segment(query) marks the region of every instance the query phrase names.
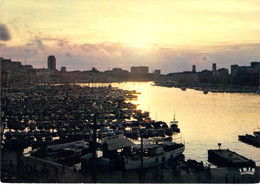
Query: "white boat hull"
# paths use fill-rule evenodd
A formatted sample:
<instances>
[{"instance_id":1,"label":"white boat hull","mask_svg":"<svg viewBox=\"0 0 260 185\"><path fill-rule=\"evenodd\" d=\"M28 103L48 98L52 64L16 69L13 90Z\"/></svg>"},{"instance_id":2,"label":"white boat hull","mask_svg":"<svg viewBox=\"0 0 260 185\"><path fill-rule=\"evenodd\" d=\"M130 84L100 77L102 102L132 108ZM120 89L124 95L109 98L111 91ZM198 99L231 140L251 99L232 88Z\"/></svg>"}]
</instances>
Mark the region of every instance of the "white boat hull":
<instances>
[{"instance_id":1,"label":"white boat hull","mask_svg":"<svg viewBox=\"0 0 260 185\"><path fill-rule=\"evenodd\" d=\"M177 149L166 153L163 155L159 155L152 157L143 157L143 168L148 168L157 166L163 163L171 158L176 158L181 155L184 151L185 150L185 146L182 147ZM141 168L141 159L140 157L137 159L126 159L125 162L125 169L128 170L132 170Z\"/></svg>"}]
</instances>

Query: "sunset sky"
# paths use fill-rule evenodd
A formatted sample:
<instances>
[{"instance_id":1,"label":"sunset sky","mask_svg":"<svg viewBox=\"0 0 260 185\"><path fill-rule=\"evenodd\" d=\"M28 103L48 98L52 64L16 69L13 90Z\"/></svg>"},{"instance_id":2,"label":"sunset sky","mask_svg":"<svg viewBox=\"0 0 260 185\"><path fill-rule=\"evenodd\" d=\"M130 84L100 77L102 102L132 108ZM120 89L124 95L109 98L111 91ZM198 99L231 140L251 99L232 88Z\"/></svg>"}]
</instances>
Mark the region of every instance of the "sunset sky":
<instances>
[{"instance_id":1,"label":"sunset sky","mask_svg":"<svg viewBox=\"0 0 260 185\"><path fill-rule=\"evenodd\" d=\"M47 67L47 55L55 55L57 60L57 67L66 66L68 70L88 70L94 67L102 71L118 67L129 70L131 66L148 65L151 73L154 69L161 69L162 73L166 73L191 70L191 65L196 64L197 70L210 69L213 62L217 63L218 68L224 67L229 68L231 64L250 65L250 61L260 61L260 0L156 0L119 0L115 1L109 0L101 1L89 0L0 0L0 56L14 60L24 62L26 57L26 63L38 68Z\"/></svg>"}]
</instances>

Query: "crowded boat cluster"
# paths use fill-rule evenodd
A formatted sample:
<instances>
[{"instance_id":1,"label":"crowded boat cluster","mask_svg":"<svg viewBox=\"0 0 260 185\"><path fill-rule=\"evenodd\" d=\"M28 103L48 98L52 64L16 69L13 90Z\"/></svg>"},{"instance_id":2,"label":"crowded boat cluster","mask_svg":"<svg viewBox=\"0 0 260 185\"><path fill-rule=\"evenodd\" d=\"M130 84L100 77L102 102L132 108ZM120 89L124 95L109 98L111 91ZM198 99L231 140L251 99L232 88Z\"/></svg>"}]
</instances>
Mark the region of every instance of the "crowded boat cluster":
<instances>
[{"instance_id":1,"label":"crowded boat cluster","mask_svg":"<svg viewBox=\"0 0 260 185\"><path fill-rule=\"evenodd\" d=\"M101 87L83 87L75 85L54 85L50 86L40 85L36 87L3 90L1 99L2 107L2 120L4 129L2 144L3 149L7 148L23 154L25 148L32 148L29 155L61 163L72 162L81 162L81 168L86 167L88 160L96 156L98 149L102 152L102 164L106 163L105 158L110 160L117 159L123 166L127 169L135 169L140 168L140 161L142 156L143 167L150 167L158 165L172 158L176 158L184 152L184 145L181 143L172 142L172 135L179 133L178 122L174 119L169 125L165 122L152 120L149 116L149 112L143 112L137 109L137 106L127 100L138 97L139 93L135 91L123 90L109 86ZM146 139L142 145L137 143L141 140Z\"/></svg>"}]
</instances>

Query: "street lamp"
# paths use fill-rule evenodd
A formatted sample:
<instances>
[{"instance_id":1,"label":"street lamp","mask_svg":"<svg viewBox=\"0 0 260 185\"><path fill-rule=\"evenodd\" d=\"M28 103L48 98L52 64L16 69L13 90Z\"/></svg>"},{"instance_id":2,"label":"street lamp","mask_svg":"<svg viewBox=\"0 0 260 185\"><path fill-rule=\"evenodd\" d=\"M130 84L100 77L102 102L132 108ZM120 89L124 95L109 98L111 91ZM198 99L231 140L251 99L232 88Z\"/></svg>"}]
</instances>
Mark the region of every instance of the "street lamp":
<instances>
[{"instance_id":1,"label":"street lamp","mask_svg":"<svg viewBox=\"0 0 260 185\"><path fill-rule=\"evenodd\" d=\"M220 150L221 143L218 143L219 149Z\"/></svg>"}]
</instances>

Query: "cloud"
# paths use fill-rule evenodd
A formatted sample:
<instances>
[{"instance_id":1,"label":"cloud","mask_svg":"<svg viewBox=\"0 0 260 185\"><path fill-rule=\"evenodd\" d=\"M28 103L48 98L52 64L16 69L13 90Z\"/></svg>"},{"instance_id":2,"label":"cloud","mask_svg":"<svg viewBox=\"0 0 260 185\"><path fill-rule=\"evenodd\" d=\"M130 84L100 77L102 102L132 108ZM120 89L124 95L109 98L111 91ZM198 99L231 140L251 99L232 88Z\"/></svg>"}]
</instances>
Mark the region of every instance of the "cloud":
<instances>
[{"instance_id":1,"label":"cloud","mask_svg":"<svg viewBox=\"0 0 260 185\"><path fill-rule=\"evenodd\" d=\"M32 51L28 49L24 49L23 51L27 53L30 53Z\"/></svg>"},{"instance_id":2,"label":"cloud","mask_svg":"<svg viewBox=\"0 0 260 185\"><path fill-rule=\"evenodd\" d=\"M13 20L9 22L9 25L17 32L19 32L19 25L18 27L19 23L18 25L19 19L18 18L14 18Z\"/></svg>"},{"instance_id":3,"label":"cloud","mask_svg":"<svg viewBox=\"0 0 260 185\"><path fill-rule=\"evenodd\" d=\"M57 41L58 45L58 46L62 47L67 46L69 46L69 42L66 40L60 39L55 40Z\"/></svg>"},{"instance_id":4,"label":"cloud","mask_svg":"<svg viewBox=\"0 0 260 185\"><path fill-rule=\"evenodd\" d=\"M38 53L36 49L31 49L27 48L29 49L24 49L23 51L28 54L31 55L37 54Z\"/></svg>"},{"instance_id":5,"label":"cloud","mask_svg":"<svg viewBox=\"0 0 260 185\"><path fill-rule=\"evenodd\" d=\"M0 40L5 41L7 41L11 40L11 35L7 27L5 26L7 25L1 24L0 25Z\"/></svg>"},{"instance_id":6,"label":"cloud","mask_svg":"<svg viewBox=\"0 0 260 185\"><path fill-rule=\"evenodd\" d=\"M35 47L36 45L36 47L41 49L41 50L45 49L45 44L43 44L43 41L40 37L36 36L34 38L29 41L26 45L27 46L31 47Z\"/></svg>"},{"instance_id":7,"label":"cloud","mask_svg":"<svg viewBox=\"0 0 260 185\"><path fill-rule=\"evenodd\" d=\"M37 49L45 50L49 47L55 46L59 47L66 48L70 49L73 48L73 45L71 45L68 39L50 35L48 34L44 34L40 32L36 32L32 31L32 30L29 26L25 24L24 27L25 27L28 34L30 35L30 39L28 40L26 45L28 46L35 47L36 45Z\"/></svg>"},{"instance_id":8,"label":"cloud","mask_svg":"<svg viewBox=\"0 0 260 185\"><path fill-rule=\"evenodd\" d=\"M66 66L68 70L90 70L93 66L102 71L117 67L124 69L129 70L131 66L139 66L144 65L149 66L149 71L151 72L156 69L161 69L162 73L165 74L174 72L191 71L193 63L197 66L197 70L211 69L212 63L217 63L218 68L229 68L231 64L248 65L252 61L260 61L260 43L244 44L230 44L226 43L204 47L192 47L172 46L163 47L159 45L154 45L150 48L136 48L126 44L126 43L103 42L99 43L77 43L67 38L43 34L38 32L32 35L25 45L19 46L2 47L1 50L3 57L7 57L11 56L17 60L22 60L26 57L28 62L30 61L33 66L37 68L46 67L46 62L48 55L52 54L56 56L57 62L57 67ZM0 43L0 47L4 45Z\"/></svg>"},{"instance_id":9,"label":"cloud","mask_svg":"<svg viewBox=\"0 0 260 185\"><path fill-rule=\"evenodd\" d=\"M30 42L25 45L30 46L34 45L34 43Z\"/></svg>"},{"instance_id":10,"label":"cloud","mask_svg":"<svg viewBox=\"0 0 260 185\"><path fill-rule=\"evenodd\" d=\"M36 36L35 40L34 40L37 45L40 49L44 49L45 46L44 45L41 39L37 37Z\"/></svg>"},{"instance_id":11,"label":"cloud","mask_svg":"<svg viewBox=\"0 0 260 185\"><path fill-rule=\"evenodd\" d=\"M73 57L72 56L70 52L66 52L65 55L65 56L69 57Z\"/></svg>"},{"instance_id":12,"label":"cloud","mask_svg":"<svg viewBox=\"0 0 260 185\"><path fill-rule=\"evenodd\" d=\"M41 35L43 34L39 34L38 33L37 38L39 38L43 41L47 42L48 43L53 43L51 44L56 43L54 44L60 47L68 46L69 45L69 41L65 39L63 39L56 37L52 37L51 35L43 36Z\"/></svg>"},{"instance_id":13,"label":"cloud","mask_svg":"<svg viewBox=\"0 0 260 185\"><path fill-rule=\"evenodd\" d=\"M206 57L205 55L202 59L202 61L207 61L208 59L207 55Z\"/></svg>"},{"instance_id":14,"label":"cloud","mask_svg":"<svg viewBox=\"0 0 260 185\"><path fill-rule=\"evenodd\" d=\"M83 51L89 53L91 53L99 51L99 49L96 45L87 43L84 44L80 46Z\"/></svg>"}]
</instances>

